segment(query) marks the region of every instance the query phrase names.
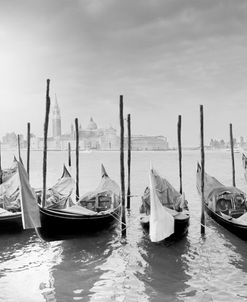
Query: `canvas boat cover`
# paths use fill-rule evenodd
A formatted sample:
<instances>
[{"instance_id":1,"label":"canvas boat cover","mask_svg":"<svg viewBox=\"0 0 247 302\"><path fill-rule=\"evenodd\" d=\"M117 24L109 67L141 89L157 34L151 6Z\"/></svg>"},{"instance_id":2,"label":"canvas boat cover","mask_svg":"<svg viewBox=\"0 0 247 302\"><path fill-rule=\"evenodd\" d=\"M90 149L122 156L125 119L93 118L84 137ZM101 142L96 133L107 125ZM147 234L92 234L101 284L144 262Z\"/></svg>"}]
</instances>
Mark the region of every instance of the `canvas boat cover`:
<instances>
[{"instance_id":1,"label":"canvas boat cover","mask_svg":"<svg viewBox=\"0 0 247 302\"><path fill-rule=\"evenodd\" d=\"M22 214L23 229L40 227L39 211L36 197L29 183L28 176L22 164L16 160L15 161L13 167L12 167L15 172L5 182L0 185L0 197L1 207L0 216L11 216L18 214Z\"/></svg>"},{"instance_id":2,"label":"canvas boat cover","mask_svg":"<svg viewBox=\"0 0 247 302\"><path fill-rule=\"evenodd\" d=\"M101 193L108 192L109 192L117 196L120 196L120 188L116 182L107 176L103 176L99 184L94 191L91 191L84 194L80 199L80 201L84 201L83 200L87 201L92 199Z\"/></svg>"},{"instance_id":3,"label":"canvas boat cover","mask_svg":"<svg viewBox=\"0 0 247 302\"><path fill-rule=\"evenodd\" d=\"M223 190L224 192L225 188L226 187L215 178L209 175L205 172L204 175L204 198L207 199L208 199L209 194L214 190L219 190L219 191ZM197 167L197 188L200 193L201 193L201 167L198 162Z\"/></svg>"},{"instance_id":4,"label":"canvas boat cover","mask_svg":"<svg viewBox=\"0 0 247 302\"><path fill-rule=\"evenodd\" d=\"M164 179L162 179L154 169L150 169L150 209L149 230L149 234L151 242L158 242L168 237L174 233L174 217L168 212L168 208L165 204L172 204L173 198L169 200L173 191L170 187L171 185Z\"/></svg>"},{"instance_id":5,"label":"canvas boat cover","mask_svg":"<svg viewBox=\"0 0 247 302\"><path fill-rule=\"evenodd\" d=\"M49 189L50 195L52 202L49 208L57 211L73 214L93 216L94 215L101 215L105 214L110 213L118 207L120 203L120 198L119 200L120 192L120 188L116 182L109 177L105 170L104 166L102 164L102 176L101 180L99 184L94 191L87 192L81 197L77 203L73 202L71 196L71 188L74 189L75 185L74 181L67 170L66 172L56 185ZM100 211L95 211L91 209L86 208L83 204L89 202L97 197L99 195L107 195L113 197L114 204L109 209ZM56 205L56 200L64 201ZM49 197L48 200L50 202Z\"/></svg>"},{"instance_id":6,"label":"canvas boat cover","mask_svg":"<svg viewBox=\"0 0 247 302\"><path fill-rule=\"evenodd\" d=\"M10 173L8 177L4 179L7 179L0 186L0 207L8 211L13 212L20 212L21 210L20 200L19 195L19 186L20 184L17 169L18 165L16 160L14 162L11 168L12 173L10 177Z\"/></svg>"},{"instance_id":7,"label":"canvas boat cover","mask_svg":"<svg viewBox=\"0 0 247 302\"><path fill-rule=\"evenodd\" d=\"M236 202L237 199L245 201L245 193L239 189L235 187L227 186L225 186L221 183L215 178L209 175L205 172L204 175L204 198L209 208L210 208L214 211L216 211L217 206L216 204L220 198L225 199L223 198L231 200L227 197L233 196L234 197L232 199ZM201 193L201 167L198 163L197 168L197 187L199 192Z\"/></svg>"},{"instance_id":8,"label":"canvas boat cover","mask_svg":"<svg viewBox=\"0 0 247 302\"><path fill-rule=\"evenodd\" d=\"M99 215L106 214L111 212L119 206L120 206L120 188L118 184L108 176L103 165L101 167L102 172L102 176L101 180L99 184L94 191L92 191L85 193L80 199L78 204L82 205L93 200L97 198L97 196L103 195L107 195L111 197L111 202L114 202L113 203L109 209L97 212L91 210L91 215ZM90 215L90 213L87 214Z\"/></svg>"},{"instance_id":9,"label":"canvas boat cover","mask_svg":"<svg viewBox=\"0 0 247 302\"><path fill-rule=\"evenodd\" d=\"M166 179L161 177L156 170L152 169L151 168L152 174L153 179L154 177L154 181L156 193L162 205L167 207L176 211L180 211L182 209L187 209L187 202L185 199L185 195L178 192ZM150 205L150 189L151 188L147 187L144 193L143 198L144 207L149 209Z\"/></svg>"},{"instance_id":10,"label":"canvas boat cover","mask_svg":"<svg viewBox=\"0 0 247 302\"><path fill-rule=\"evenodd\" d=\"M73 203L75 188L75 182L68 171L64 165L62 177L59 179L55 185L47 190L46 201L46 206L47 208L51 207L56 208L64 208L72 206L75 203Z\"/></svg>"},{"instance_id":11,"label":"canvas boat cover","mask_svg":"<svg viewBox=\"0 0 247 302\"><path fill-rule=\"evenodd\" d=\"M6 182L9 179L15 174L16 174L17 170L16 158L14 156L14 160L11 167L7 169L3 169L2 172L2 183Z\"/></svg>"}]
</instances>

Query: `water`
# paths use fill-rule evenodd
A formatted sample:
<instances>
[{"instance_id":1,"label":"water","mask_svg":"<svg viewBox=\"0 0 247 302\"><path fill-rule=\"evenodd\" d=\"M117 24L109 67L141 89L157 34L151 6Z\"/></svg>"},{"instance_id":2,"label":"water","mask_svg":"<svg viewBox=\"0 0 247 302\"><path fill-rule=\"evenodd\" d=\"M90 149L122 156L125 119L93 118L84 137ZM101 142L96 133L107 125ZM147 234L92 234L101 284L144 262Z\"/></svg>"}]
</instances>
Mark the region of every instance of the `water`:
<instances>
[{"instance_id":1,"label":"water","mask_svg":"<svg viewBox=\"0 0 247 302\"><path fill-rule=\"evenodd\" d=\"M184 151L183 156L183 184L191 213L191 222L188 235L181 240L170 244L155 244L150 242L148 236L141 227L138 219L141 194L148 183L148 172L150 163L176 187L178 188L178 157L176 152L133 152L132 169L132 194L137 196L131 199L131 210L127 216L127 242L121 243L119 225L114 229L73 239L48 242L41 241L33 231L25 231L19 234L0 235L0 301L66 301L163 301L247 301L247 262L246 243L207 218L206 238L202 239L200 233L200 198L196 190L196 163L200 156L199 151ZM100 177L100 163L104 164L110 176L119 182L119 152L114 152L80 153L80 194L94 188ZM206 152L206 171L227 185L231 185L231 163L230 152ZM48 185L52 185L62 174L62 164L67 162L67 152L49 152L48 161ZM31 152L31 182L34 187L40 187L42 183L42 152ZM236 172L236 182L238 187L247 192L247 186L244 181L240 154L235 154ZM11 163L13 156L12 152L3 152L3 166L8 167ZM72 158L74 164L76 159Z\"/></svg>"}]
</instances>

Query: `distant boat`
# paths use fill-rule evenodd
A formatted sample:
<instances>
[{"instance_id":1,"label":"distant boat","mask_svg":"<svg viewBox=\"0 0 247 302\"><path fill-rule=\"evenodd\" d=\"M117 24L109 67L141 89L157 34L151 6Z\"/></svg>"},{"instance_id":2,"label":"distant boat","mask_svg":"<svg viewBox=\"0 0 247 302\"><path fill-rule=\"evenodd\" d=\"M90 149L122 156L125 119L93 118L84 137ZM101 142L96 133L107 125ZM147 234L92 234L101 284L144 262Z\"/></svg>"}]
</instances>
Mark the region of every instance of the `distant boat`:
<instances>
[{"instance_id":1,"label":"distant boat","mask_svg":"<svg viewBox=\"0 0 247 302\"><path fill-rule=\"evenodd\" d=\"M83 149L85 150L81 150L80 153L92 153L94 151L91 149Z\"/></svg>"},{"instance_id":2,"label":"distant boat","mask_svg":"<svg viewBox=\"0 0 247 302\"><path fill-rule=\"evenodd\" d=\"M246 194L239 189L235 187L227 187L221 183L215 178L205 173L204 183L205 191L204 195L205 199L205 209L208 215L225 228L239 237L247 241L247 203ZM198 163L197 170L197 188L199 193L201 194L201 167Z\"/></svg>"},{"instance_id":3,"label":"distant boat","mask_svg":"<svg viewBox=\"0 0 247 302\"><path fill-rule=\"evenodd\" d=\"M54 187L48 190L45 208L40 206L41 221L42 229L48 230L48 233L68 233L70 234L88 232L94 230L99 230L108 226L117 218L121 210L120 195L120 189L116 182L111 179L107 174L103 166L102 167L102 177L100 183L94 191L84 194L77 203L73 197L74 181L65 167L62 176Z\"/></svg>"},{"instance_id":4,"label":"distant boat","mask_svg":"<svg viewBox=\"0 0 247 302\"><path fill-rule=\"evenodd\" d=\"M240 153L241 152L241 148L237 147L234 147L233 152L236 153ZM226 150L227 152L231 152L231 148L227 148Z\"/></svg>"},{"instance_id":5,"label":"distant boat","mask_svg":"<svg viewBox=\"0 0 247 302\"><path fill-rule=\"evenodd\" d=\"M186 201L184 195L177 192L169 182L158 174L156 170L152 169L150 171L150 186L146 188L142 199L142 203L140 211L142 215L140 220L143 227L149 229L150 238L152 242L158 242L170 238L175 238L184 236L188 230L190 218Z\"/></svg>"}]
</instances>

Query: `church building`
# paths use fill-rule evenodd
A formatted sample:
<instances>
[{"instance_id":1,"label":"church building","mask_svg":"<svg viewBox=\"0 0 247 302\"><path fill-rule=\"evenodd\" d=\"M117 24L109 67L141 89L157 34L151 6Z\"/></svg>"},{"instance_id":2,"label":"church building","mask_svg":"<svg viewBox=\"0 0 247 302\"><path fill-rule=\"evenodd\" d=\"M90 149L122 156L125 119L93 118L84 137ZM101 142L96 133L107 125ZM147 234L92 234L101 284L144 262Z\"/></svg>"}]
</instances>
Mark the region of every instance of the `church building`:
<instances>
[{"instance_id":1,"label":"church building","mask_svg":"<svg viewBox=\"0 0 247 302\"><path fill-rule=\"evenodd\" d=\"M91 117L86 128L83 128L80 123L79 130L79 142L80 150L105 150L110 151L119 150L120 144L120 139L117 134L117 130L110 126L109 128L99 128L92 116ZM56 96L55 97L55 103L52 110L52 136L48 138L47 146L49 150L68 150L68 144L70 143L72 150L74 150L76 146L75 137L75 128L72 123L70 130L67 134L62 134L61 112L58 103ZM153 150L165 150L169 149L167 138L163 136L151 136L140 135L136 136L132 136L131 142L133 151L146 150L146 151ZM43 138L32 137L31 142L31 149L43 149ZM125 139L125 150L127 147L127 136Z\"/></svg>"}]
</instances>

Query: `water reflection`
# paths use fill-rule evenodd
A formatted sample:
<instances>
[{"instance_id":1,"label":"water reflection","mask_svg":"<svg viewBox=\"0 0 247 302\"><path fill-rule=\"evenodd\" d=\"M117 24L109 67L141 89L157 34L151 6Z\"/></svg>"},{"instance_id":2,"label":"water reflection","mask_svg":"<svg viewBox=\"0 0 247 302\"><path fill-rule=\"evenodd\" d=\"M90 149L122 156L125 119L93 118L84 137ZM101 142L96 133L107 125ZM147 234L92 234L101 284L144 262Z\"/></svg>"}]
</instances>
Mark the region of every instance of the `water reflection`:
<instances>
[{"instance_id":1,"label":"water reflection","mask_svg":"<svg viewBox=\"0 0 247 302\"><path fill-rule=\"evenodd\" d=\"M186 263L188 268L187 273L190 277L186 283L188 287L185 291L181 292L180 295L184 301L243 301L247 298L246 293L246 269L243 269L243 264L246 258L243 247L244 247L245 242L235 236L208 218L207 221L206 236L204 240L201 237L194 234L190 238L190 248L183 258Z\"/></svg>"},{"instance_id":2,"label":"water reflection","mask_svg":"<svg viewBox=\"0 0 247 302\"><path fill-rule=\"evenodd\" d=\"M161 298L165 296L164 301L178 301L178 292L184 291L186 287L186 281L190 278L187 274L188 266L183 257L186 255L189 248L189 242L186 237L176 241L172 242L155 244L150 242L147 234L146 233L140 246L142 255L147 264L145 271L144 278L145 282L148 286L149 290L152 294L152 301L161 301Z\"/></svg>"},{"instance_id":3,"label":"water reflection","mask_svg":"<svg viewBox=\"0 0 247 302\"><path fill-rule=\"evenodd\" d=\"M30 297L32 297L32 301L44 301L42 294L44 287L41 286L42 290L40 292L40 284L45 284L49 283L50 277L49 270L49 266L60 261L60 256L61 250L59 246L59 242L55 243L49 244L40 240L34 231L25 231L18 234L10 234L5 236L1 236L1 241L2 243L0 249L1 254L0 269L1 275L0 282L1 286L0 299L2 301L30 301Z\"/></svg>"},{"instance_id":4,"label":"water reflection","mask_svg":"<svg viewBox=\"0 0 247 302\"><path fill-rule=\"evenodd\" d=\"M130 227L127 230L127 241L120 241L120 229L118 229L118 235L116 239L112 244L112 253L101 263L94 268L100 273L99 279L94 284L90 290L90 293L87 301L91 302L96 301L149 301L149 297L146 291L146 286L142 279L145 272L146 263L139 251L139 243L142 237L142 233L138 229L140 228L139 221L131 212L127 218L127 223Z\"/></svg>"},{"instance_id":5,"label":"water reflection","mask_svg":"<svg viewBox=\"0 0 247 302\"><path fill-rule=\"evenodd\" d=\"M100 270L97 267L102 265L112 252L117 235L114 230L107 230L105 231L87 235L81 235L80 237L62 241L60 243L60 247L62 251L60 257L61 257L61 261L52 266L50 270L52 277L51 289L54 289L56 300L53 301L69 301L73 299L76 300L84 299L88 296L90 289L96 281L97 282L101 274Z\"/></svg>"}]
</instances>

